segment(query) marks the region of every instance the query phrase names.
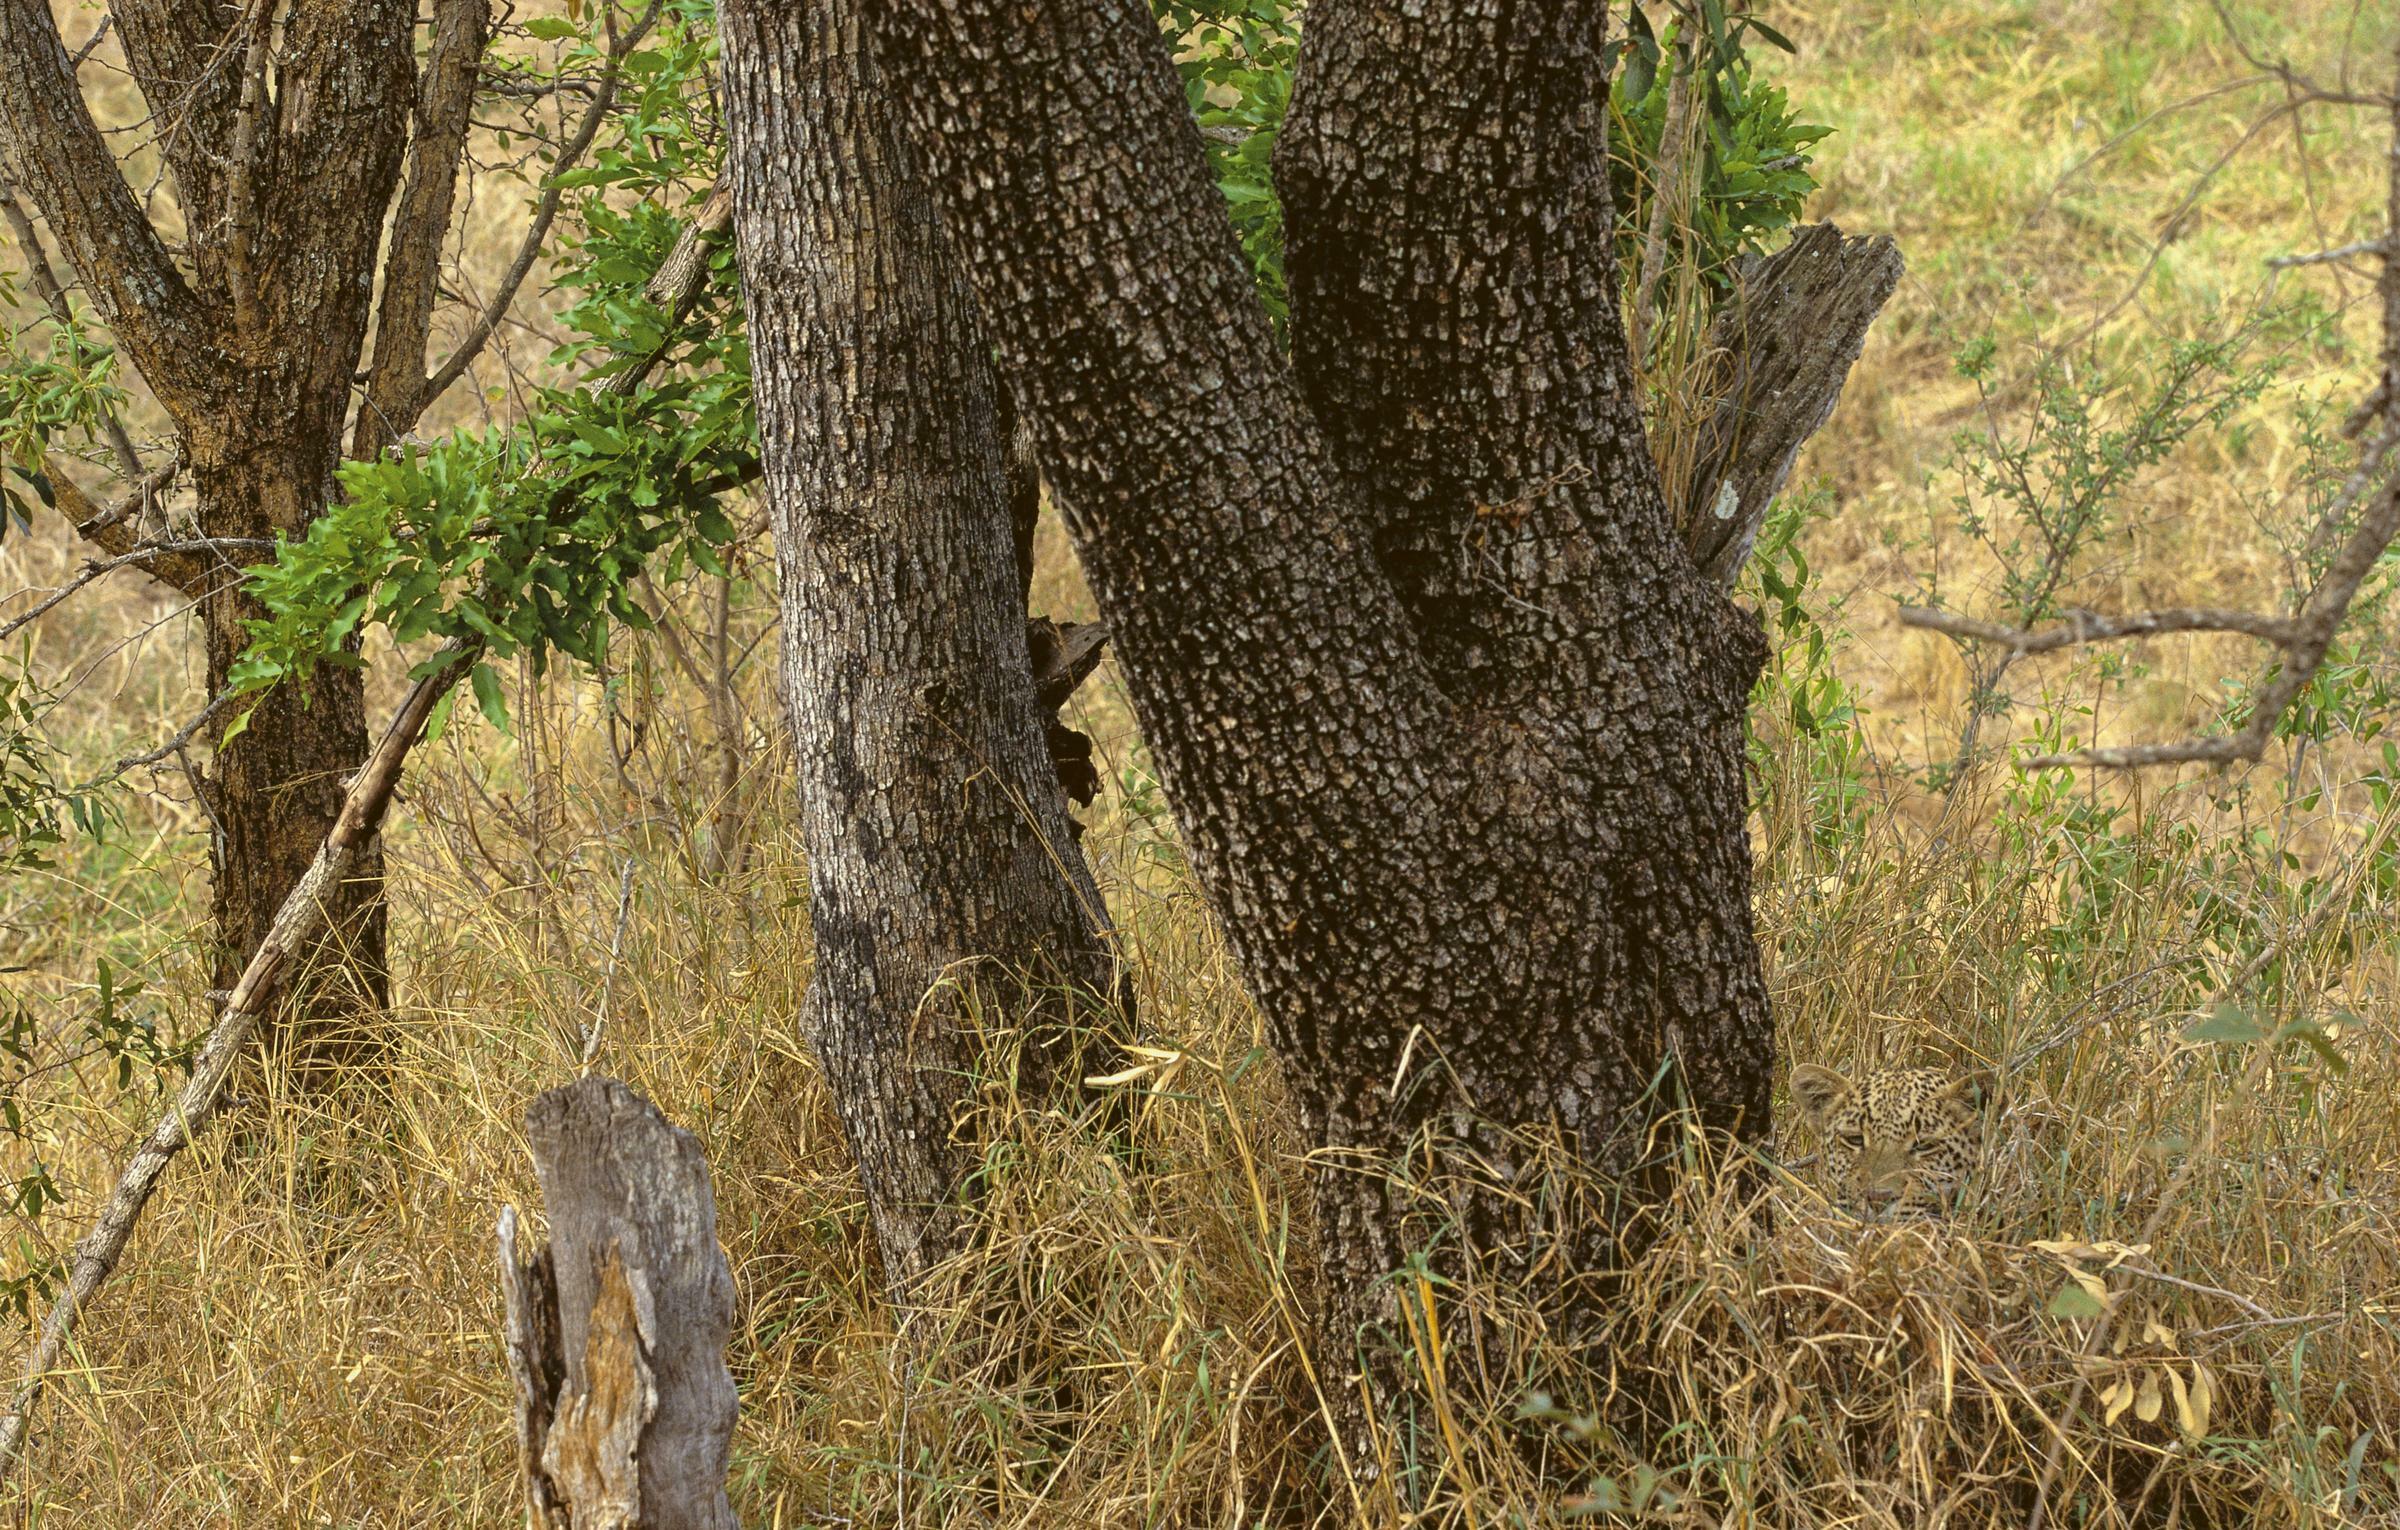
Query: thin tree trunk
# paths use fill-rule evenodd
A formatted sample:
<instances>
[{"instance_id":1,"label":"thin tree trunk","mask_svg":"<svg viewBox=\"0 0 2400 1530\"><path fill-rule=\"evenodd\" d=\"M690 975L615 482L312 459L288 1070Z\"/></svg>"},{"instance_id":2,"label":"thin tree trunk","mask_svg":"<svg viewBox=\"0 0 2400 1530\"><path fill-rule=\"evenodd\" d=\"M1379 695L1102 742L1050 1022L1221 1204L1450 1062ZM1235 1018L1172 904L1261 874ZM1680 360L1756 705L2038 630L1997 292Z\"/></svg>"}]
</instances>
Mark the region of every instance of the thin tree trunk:
<instances>
[{"instance_id":1,"label":"thin tree trunk","mask_svg":"<svg viewBox=\"0 0 2400 1530\"><path fill-rule=\"evenodd\" d=\"M799 1025L826 1075L859 1165L888 1280L901 1297L962 1240L961 1184L972 1159L959 1127L977 1098L991 1022L1003 1018L1023 1031L1017 1085L1034 1098L1077 1071L1077 1032L1113 985L1103 908L1071 831L1036 705L991 352L901 140L891 101L872 83L855 7L846 0L788 4L741 0L723 7L723 91L768 496L780 557L786 700L796 746L817 966Z\"/></svg>"},{"instance_id":2,"label":"thin tree trunk","mask_svg":"<svg viewBox=\"0 0 2400 1530\"><path fill-rule=\"evenodd\" d=\"M240 734L220 746L201 786L214 832L213 912L216 943L213 987L228 989L326 838L340 811L347 782L368 749L362 678L357 670L321 665L303 697L289 684L259 698ZM374 1018L389 1002L380 842L370 840L351 857L299 985L288 990L278 1012L286 1022L265 1032L267 1049L309 1086L330 1082L333 1070L365 1061L377 1045ZM266 539L300 535L332 489L332 440L320 439L314 451L258 454L236 464L198 464L195 475L200 521L211 535ZM209 694L221 694L251 638L245 623L266 614L239 586L239 571L228 566L202 602Z\"/></svg>"}]
</instances>

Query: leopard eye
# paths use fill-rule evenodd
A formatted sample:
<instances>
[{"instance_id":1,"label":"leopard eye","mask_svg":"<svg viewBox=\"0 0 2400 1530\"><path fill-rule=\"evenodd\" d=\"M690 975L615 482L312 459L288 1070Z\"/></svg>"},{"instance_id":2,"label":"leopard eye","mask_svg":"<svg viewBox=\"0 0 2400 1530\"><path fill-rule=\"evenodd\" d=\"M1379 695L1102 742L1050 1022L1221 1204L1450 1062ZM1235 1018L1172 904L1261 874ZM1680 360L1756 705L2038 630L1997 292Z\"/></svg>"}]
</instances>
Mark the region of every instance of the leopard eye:
<instances>
[{"instance_id":1,"label":"leopard eye","mask_svg":"<svg viewBox=\"0 0 2400 1530\"><path fill-rule=\"evenodd\" d=\"M1851 1131L1840 1132L1837 1140L1844 1146L1855 1149L1863 1146L1866 1140L1862 1132Z\"/></svg>"}]
</instances>

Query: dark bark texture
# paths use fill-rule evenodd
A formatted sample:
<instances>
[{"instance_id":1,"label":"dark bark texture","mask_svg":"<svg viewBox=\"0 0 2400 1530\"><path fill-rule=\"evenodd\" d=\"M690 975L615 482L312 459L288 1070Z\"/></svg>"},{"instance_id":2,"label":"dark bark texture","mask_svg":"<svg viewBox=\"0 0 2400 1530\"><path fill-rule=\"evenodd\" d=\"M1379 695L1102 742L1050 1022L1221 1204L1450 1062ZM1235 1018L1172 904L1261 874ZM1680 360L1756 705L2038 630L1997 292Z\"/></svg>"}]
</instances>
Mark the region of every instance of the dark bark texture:
<instances>
[{"instance_id":1,"label":"dark bark texture","mask_svg":"<svg viewBox=\"0 0 2400 1530\"><path fill-rule=\"evenodd\" d=\"M1603 143L1603 7L1468 0L1406 8L1328 1L1313 6L1277 168L1289 235L1292 361L1279 357L1208 171L1164 37L1135 0L868 0L883 63L1040 444L1042 461L1099 600L1187 841L1317 1143L1316 1197L1334 1346L1387 1317L1380 1277L1400 1264L1424 1202L1381 1167L1429 1135L1463 1138L1480 1164L1432 1215L1481 1250L1547 1238L1572 1266L1613 1264L1623 1228L1605 1216L1539 1229L1506 1187L1528 1169L1530 1131L1607 1171L1634 1166L1662 1099L1681 1095L1710 1127L1753 1134L1767 1126L1773 1037L1751 922L1742 720L1764 639L1686 552L1643 440L1615 295Z\"/></svg>"},{"instance_id":2,"label":"dark bark texture","mask_svg":"<svg viewBox=\"0 0 2400 1530\"><path fill-rule=\"evenodd\" d=\"M110 8L130 71L161 128L155 139L187 236L172 253L143 212L86 105L46 0L0 0L0 145L95 309L170 416L194 487L200 535L259 544L303 532L330 496L376 283L377 257L414 122L420 130L408 197L393 233L377 372L421 381L434 271L489 7L477 0L441 5L420 90L415 6L407 0L337 0L290 8L212 0L121 0ZM325 668L307 693L270 692L197 781L216 828L214 910L218 983L228 985L333 826L347 777L367 754L362 692L356 672ZM307 1048L315 1057L354 1057L358 1020L386 1000L380 850L369 845L356 860L301 1000L339 1042ZM220 557L149 565L199 603L211 694L220 692L258 610L239 590L240 562ZM376 427L359 433L368 448L409 429L425 390L402 382L377 388Z\"/></svg>"},{"instance_id":3,"label":"dark bark texture","mask_svg":"<svg viewBox=\"0 0 2400 1530\"><path fill-rule=\"evenodd\" d=\"M817 965L800 1025L825 1074L855 1152L889 1281L901 1295L960 1242L959 1183L971 1160L956 1131L977 1100L978 1019L1000 1015L1035 1028L1022 1051L1023 1088L1038 1098L1074 1060L1071 991L1106 995L1114 974L1100 899L1073 838L1034 692L995 374L975 310L909 160L890 95L874 85L854 5L739 2L723 7L723 100L766 477L780 563L786 702L795 737Z\"/></svg>"}]
</instances>

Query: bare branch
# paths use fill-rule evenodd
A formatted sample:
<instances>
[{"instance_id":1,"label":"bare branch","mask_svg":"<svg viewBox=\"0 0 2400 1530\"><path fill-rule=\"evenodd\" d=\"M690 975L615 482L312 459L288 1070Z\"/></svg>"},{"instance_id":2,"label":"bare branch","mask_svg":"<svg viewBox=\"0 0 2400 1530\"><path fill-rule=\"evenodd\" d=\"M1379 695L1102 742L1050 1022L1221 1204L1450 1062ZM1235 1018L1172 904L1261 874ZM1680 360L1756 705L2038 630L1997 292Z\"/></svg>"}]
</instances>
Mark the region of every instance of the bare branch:
<instances>
[{"instance_id":1,"label":"bare branch","mask_svg":"<svg viewBox=\"0 0 2400 1530\"><path fill-rule=\"evenodd\" d=\"M2285 269L2344 261L2363 255L2384 253L2389 246L2389 234L2378 238L2358 241L2345 246L2304 255L2273 257L2266 262L2271 269Z\"/></svg>"},{"instance_id":2,"label":"bare branch","mask_svg":"<svg viewBox=\"0 0 2400 1530\"><path fill-rule=\"evenodd\" d=\"M614 101L622 61L656 24L664 0L652 0L637 23L623 35L613 35L595 95L574 135L554 163L528 231L493 296L456 350L424 384L421 396L425 403L435 400L459 378L485 346L506 313L544 245L563 194L558 178L574 166L588 149Z\"/></svg>"},{"instance_id":3,"label":"bare branch","mask_svg":"<svg viewBox=\"0 0 2400 1530\"><path fill-rule=\"evenodd\" d=\"M434 36L421 76L406 178L385 263L371 373L353 433L351 456L366 459L413 428L430 396L423 368L438 284L440 247L450 228L456 186L480 61L490 32L491 0L436 0Z\"/></svg>"},{"instance_id":4,"label":"bare branch","mask_svg":"<svg viewBox=\"0 0 2400 1530\"><path fill-rule=\"evenodd\" d=\"M2292 642L2295 635L2291 622L2253 612L2221 608L2169 608L2115 617L2080 611L2071 614L2064 626L2038 631L2019 629L1930 608L1902 606L1898 615L1902 625L1993 644L2023 656L2101 641L2136 638L2176 632L2223 631L2239 633L2277 644Z\"/></svg>"},{"instance_id":5,"label":"bare branch","mask_svg":"<svg viewBox=\"0 0 2400 1530\"><path fill-rule=\"evenodd\" d=\"M1657 176L1652 186L1651 220L1646 232L1635 297L1626 315L1629 351L1638 367L1647 357L1649 322L1665 263L1665 251L1670 221L1681 221L1685 196L1685 170L1694 150L1690 128L1690 107L1696 61L1688 39L1677 36L1673 70L1661 133Z\"/></svg>"},{"instance_id":6,"label":"bare branch","mask_svg":"<svg viewBox=\"0 0 2400 1530\"><path fill-rule=\"evenodd\" d=\"M188 594L198 591L206 581L210 560L188 551L164 550L159 542L146 542L132 522L175 477L182 465L179 455L146 475L117 504L104 508L93 502L65 471L56 457L45 460L45 477L56 505L83 538L114 558L130 560L140 555L140 566L154 577Z\"/></svg>"},{"instance_id":7,"label":"bare branch","mask_svg":"<svg viewBox=\"0 0 2400 1530\"><path fill-rule=\"evenodd\" d=\"M106 773L91 784L96 786L111 781L133 769L162 762L171 755L179 756L205 726L219 714L235 697L238 692L228 689L219 693L196 715L163 744L151 750L121 758Z\"/></svg>"},{"instance_id":8,"label":"bare branch","mask_svg":"<svg viewBox=\"0 0 2400 1530\"><path fill-rule=\"evenodd\" d=\"M275 544L271 540L254 538L208 538L182 541L167 541L138 544L125 553L103 559L88 560L83 568L29 610L0 625L0 642L10 637L88 585L119 569L131 567L156 574L160 565L186 559L219 557L228 552L262 553L272 551Z\"/></svg>"},{"instance_id":9,"label":"bare branch","mask_svg":"<svg viewBox=\"0 0 2400 1530\"><path fill-rule=\"evenodd\" d=\"M258 230L258 206L254 177L257 166L257 132L267 93L266 78L273 32L274 0L253 0L246 6L242 24L247 44L233 121L227 169L225 260L235 329L246 336L256 328L255 254Z\"/></svg>"}]
</instances>

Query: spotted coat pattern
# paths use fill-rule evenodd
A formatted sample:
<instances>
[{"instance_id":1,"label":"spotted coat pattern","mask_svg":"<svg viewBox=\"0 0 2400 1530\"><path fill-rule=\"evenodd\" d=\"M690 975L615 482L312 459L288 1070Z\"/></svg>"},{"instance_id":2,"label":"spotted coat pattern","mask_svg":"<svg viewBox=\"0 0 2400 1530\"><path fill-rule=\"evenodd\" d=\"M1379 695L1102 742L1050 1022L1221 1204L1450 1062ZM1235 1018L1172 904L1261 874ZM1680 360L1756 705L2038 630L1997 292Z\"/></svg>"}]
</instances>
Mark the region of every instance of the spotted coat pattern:
<instances>
[{"instance_id":1,"label":"spotted coat pattern","mask_svg":"<svg viewBox=\"0 0 2400 1530\"><path fill-rule=\"evenodd\" d=\"M1835 1069L1803 1063L1792 1070L1791 1095L1821 1140L1823 1178L1836 1201L1880 1210L1894 1206L1931 1210L1952 1198L1974 1168L1982 1146L1984 1121L1994 1092L1988 1074L1961 1076L1924 1068L1880 1069L1855 1082Z\"/></svg>"}]
</instances>

